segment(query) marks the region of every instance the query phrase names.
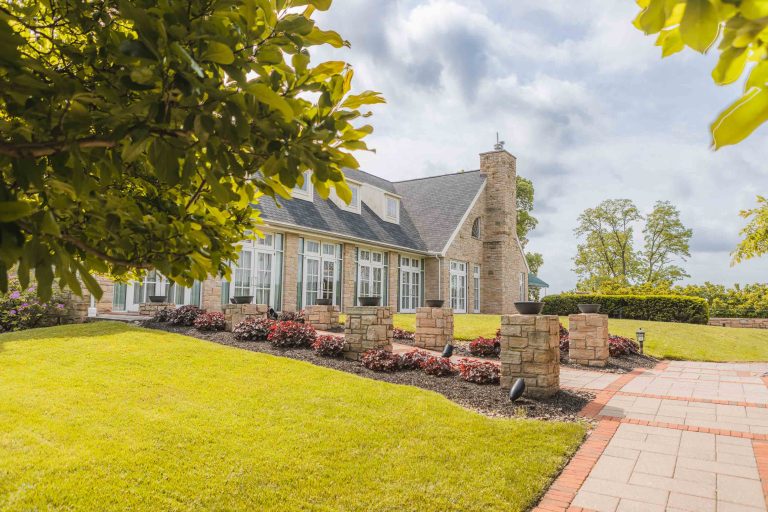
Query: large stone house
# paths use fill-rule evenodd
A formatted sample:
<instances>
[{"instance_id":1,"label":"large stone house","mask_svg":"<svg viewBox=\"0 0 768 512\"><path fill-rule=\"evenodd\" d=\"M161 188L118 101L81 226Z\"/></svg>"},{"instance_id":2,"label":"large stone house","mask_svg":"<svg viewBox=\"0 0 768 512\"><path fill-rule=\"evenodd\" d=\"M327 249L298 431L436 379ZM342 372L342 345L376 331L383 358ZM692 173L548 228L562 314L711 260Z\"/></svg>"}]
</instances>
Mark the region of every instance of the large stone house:
<instances>
[{"instance_id":1,"label":"large stone house","mask_svg":"<svg viewBox=\"0 0 768 512\"><path fill-rule=\"evenodd\" d=\"M293 200L275 202L265 197L258 206L264 219L263 238L244 244L230 282L213 277L188 289L172 285L157 273L149 273L144 281L125 284L103 283L105 292L97 307L100 312L134 312L153 295L164 295L177 304L193 304L216 311L233 296L253 296L253 303L266 304L281 312L299 310L321 298L329 298L342 309L356 305L360 296L380 296L382 304L401 312L412 312L427 299L443 299L458 313L515 313L513 303L528 296L528 267L516 233L516 159L504 149L480 154L480 170L394 182L360 171L344 172L354 197L349 206L334 196L324 201L315 194L308 179L302 189L296 188Z\"/></svg>"}]
</instances>

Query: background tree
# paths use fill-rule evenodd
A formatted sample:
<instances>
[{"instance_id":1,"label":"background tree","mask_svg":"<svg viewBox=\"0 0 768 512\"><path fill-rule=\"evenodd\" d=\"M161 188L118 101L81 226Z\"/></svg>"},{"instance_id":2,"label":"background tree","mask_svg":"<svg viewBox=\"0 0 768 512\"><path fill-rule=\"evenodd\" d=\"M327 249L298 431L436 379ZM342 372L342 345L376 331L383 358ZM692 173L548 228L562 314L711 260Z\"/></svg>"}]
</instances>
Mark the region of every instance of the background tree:
<instances>
[{"instance_id":1,"label":"background tree","mask_svg":"<svg viewBox=\"0 0 768 512\"><path fill-rule=\"evenodd\" d=\"M312 183L323 198L333 189L345 201L351 194L343 179L342 167L359 167L351 151L367 149L363 139L373 128L353 124L364 116L359 107L384 100L375 92L350 95L353 72L343 61L323 62L311 67L310 49L315 45L348 46L338 33L319 29L312 18L315 9L328 10L332 0L252 0L165 2L155 0L21 1L0 3L0 289L6 290L8 269L16 265L22 286L26 286L33 270L42 296L49 295L53 280L80 293L80 279L97 297L102 293L91 274L103 272L117 278L132 277L135 270L153 268L184 286L209 274L230 274L227 262L237 257L236 244L259 227L253 204L259 195L288 197L305 169L313 169Z\"/></svg>"},{"instance_id":2,"label":"background tree","mask_svg":"<svg viewBox=\"0 0 768 512\"><path fill-rule=\"evenodd\" d=\"M748 68L743 94L717 116L711 126L712 144L715 149L740 142L768 120L768 3L764 0L636 0L642 9L634 21L635 26L648 34L657 34L656 45L662 47L662 58L683 50L685 46L702 53L714 47L719 53L718 62L711 75L716 84L725 85L737 82ZM733 263L765 254L768 236L768 206L763 197L758 197L758 208L742 212L742 216L754 218L742 232L744 238L733 254Z\"/></svg>"},{"instance_id":3,"label":"background tree","mask_svg":"<svg viewBox=\"0 0 768 512\"><path fill-rule=\"evenodd\" d=\"M529 240L527 237L528 233L534 229L539 222L531 213L534 207L534 197L535 193L532 181L518 175L516 178L516 191L517 226L516 229L518 238L524 250ZM530 253L526 252L525 255L529 267L535 275L543 264L543 256L539 253Z\"/></svg>"},{"instance_id":4,"label":"background tree","mask_svg":"<svg viewBox=\"0 0 768 512\"><path fill-rule=\"evenodd\" d=\"M611 280L621 283L628 283L636 274L638 263L633 247L633 224L643 218L634 203L628 199L603 200L597 207L585 210L579 217L574 233L584 241L577 246L577 253L574 259L575 266L574 270L579 277L580 286L591 289L599 286L604 280Z\"/></svg>"},{"instance_id":5,"label":"background tree","mask_svg":"<svg viewBox=\"0 0 768 512\"><path fill-rule=\"evenodd\" d=\"M681 266L673 264L676 257L685 261L685 257L690 257L689 244L693 231L682 224L679 210L668 201L657 201L652 212L647 216L645 226L643 230L644 242L644 249L639 256L638 280L639 284L652 284L666 282L672 283L689 276Z\"/></svg>"}]
</instances>

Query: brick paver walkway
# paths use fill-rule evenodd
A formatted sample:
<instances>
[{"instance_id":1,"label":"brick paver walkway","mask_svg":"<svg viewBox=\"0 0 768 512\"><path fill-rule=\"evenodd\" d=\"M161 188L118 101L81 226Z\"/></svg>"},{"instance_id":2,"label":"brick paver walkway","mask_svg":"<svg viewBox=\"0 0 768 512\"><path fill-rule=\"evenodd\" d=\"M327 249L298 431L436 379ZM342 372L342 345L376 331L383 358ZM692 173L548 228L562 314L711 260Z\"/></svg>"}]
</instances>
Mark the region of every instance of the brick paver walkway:
<instances>
[{"instance_id":1,"label":"brick paver walkway","mask_svg":"<svg viewBox=\"0 0 768 512\"><path fill-rule=\"evenodd\" d=\"M597 390L597 397L581 413L599 421L598 425L537 506L536 511L676 511L747 512L767 511L768 485L768 385L764 376L768 369L768 363L731 364L678 362L663 362L652 370L638 370L624 376L601 377L596 371L567 377L568 387ZM606 384L603 388L587 387L592 383Z\"/></svg>"}]
</instances>

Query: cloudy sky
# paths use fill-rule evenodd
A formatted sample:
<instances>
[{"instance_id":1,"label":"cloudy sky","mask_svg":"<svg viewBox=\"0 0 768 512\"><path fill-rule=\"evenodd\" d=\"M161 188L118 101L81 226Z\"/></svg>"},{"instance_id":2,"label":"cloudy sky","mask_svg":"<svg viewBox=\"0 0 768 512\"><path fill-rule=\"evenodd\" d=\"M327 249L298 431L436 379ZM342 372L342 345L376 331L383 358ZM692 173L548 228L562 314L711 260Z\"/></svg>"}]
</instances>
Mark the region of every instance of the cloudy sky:
<instances>
[{"instance_id":1,"label":"cloudy sky","mask_svg":"<svg viewBox=\"0 0 768 512\"><path fill-rule=\"evenodd\" d=\"M571 270L576 241L572 232L579 213L607 198L630 198L646 213L656 200L671 200L681 211L683 222L694 230L687 269L693 282L765 282L768 278L768 257L730 268L729 257L743 223L738 210L754 205L757 193L768 194L768 174L765 126L744 143L715 152L709 149L708 125L718 112L739 95L739 86L715 87L710 77L715 55L704 56L687 51L662 61L652 38L645 36L630 25L637 9L631 0L540 0L534 3L499 0L337 0L330 11L319 17L321 26L339 31L353 46L348 50L322 53L315 58L348 60L355 68L357 88L382 91L389 103L374 109L374 133L368 141L378 152L359 156L363 169L393 181L479 168L478 153L492 149L497 130L517 161L518 174L533 180L536 192L535 216L541 221L530 237L529 249L543 253L545 263L539 275L551 284L551 292L574 288L576 278Z\"/></svg>"}]
</instances>

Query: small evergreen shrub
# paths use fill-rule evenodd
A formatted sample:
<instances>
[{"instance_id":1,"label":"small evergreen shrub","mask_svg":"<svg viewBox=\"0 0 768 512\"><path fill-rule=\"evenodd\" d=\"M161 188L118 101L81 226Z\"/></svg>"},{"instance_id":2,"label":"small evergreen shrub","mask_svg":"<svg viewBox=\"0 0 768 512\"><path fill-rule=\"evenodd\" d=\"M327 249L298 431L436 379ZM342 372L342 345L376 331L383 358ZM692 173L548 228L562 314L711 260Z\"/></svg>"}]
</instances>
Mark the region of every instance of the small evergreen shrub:
<instances>
[{"instance_id":1,"label":"small evergreen shrub","mask_svg":"<svg viewBox=\"0 0 768 512\"><path fill-rule=\"evenodd\" d=\"M500 369L498 365L485 361L479 361L468 359L460 359L457 367L461 378L466 381L481 384L498 384L500 379Z\"/></svg>"},{"instance_id":2,"label":"small evergreen shrub","mask_svg":"<svg viewBox=\"0 0 768 512\"><path fill-rule=\"evenodd\" d=\"M581 303L600 304L602 313L614 318L637 319L641 320L706 324L709 318L709 307L707 301L703 298L679 295L612 295L590 294L565 294L551 295L543 298L544 306L542 314L564 316L571 314L579 313L577 305Z\"/></svg>"},{"instance_id":3,"label":"small evergreen shrub","mask_svg":"<svg viewBox=\"0 0 768 512\"><path fill-rule=\"evenodd\" d=\"M242 341L266 341L270 331L275 321L262 317L250 317L236 324L233 329L233 334L236 339Z\"/></svg>"},{"instance_id":4,"label":"small evergreen shrub","mask_svg":"<svg viewBox=\"0 0 768 512\"><path fill-rule=\"evenodd\" d=\"M412 341L415 339L415 333L407 330L398 328L393 328L393 338L401 340Z\"/></svg>"},{"instance_id":5,"label":"small evergreen shrub","mask_svg":"<svg viewBox=\"0 0 768 512\"><path fill-rule=\"evenodd\" d=\"M455 371L455 369L449 358L431 356L424 362L423 369L428 375L439 376L447 376L452 375Z\"/></svg>"},{"instance_id":6,"label":"small evergreen shrub","mask_svg":"<svg viewBox=\"0 0 768 512\"><path fill-rule=\"evenodd\" d=\"M310 348L316 337L316 332L314 328L305 324L293 321L279 321L272 325L267 338L270 343L277 347L301 347Z\"/></svg>"},{"instance_id":7,"label":"small evergreen shrub","mask_svg":"<svg viewBox=\"0 0 768 512\"><path fill-rule=\"evenodd\" d=\"M312 344L312 349L320 356L337 358L342 356L345 345L345 341L343 337L327 336L319 336Z\"/></svg>"},{"instance_id":8,"label":"small evergreen shrub","mask_svg":"<svg viewBox=\"0 0 768 512\"><path fill-rule=\"evenodd\" d=\"M195 319L204 312L199 307L191 305L187 305L174 309L169 316L169 323L174 325L193 326Z\"/></svg>"},{"instance_id":9,"label":"small evergreen shrub","mask_svg":"<svg viewBox=\"0 0 768 512\"><path fill-rule=\"evenodd\" d=\"M409 370L422 369L427 360L432 357L428 352L416 349L400 355L400 368L404 370Z\"/></svg>"},{"instance_id":10,"label":"small evergreen shrub","mask_svg":"<svg viewBox=\"0 0 768 512\"><path fill-rule=\"evenodd\" d=\"M387 350L381 349L372 349L362 354L361 359L363 366L371 370L379 372L396 372L400 367L400 357Z\"/></svg>"},{"instance_id":11,"label":"small evergreen shrub","mask_svg":"<svg viewBox=\"0 0 768 512\"><path fill-rule=\"evenodd\" d=\"M201 331L223 331L225 328L225 317L223 313L219 312L205 312L198 315L194 321L194 327Z\"/></svg>"},{"instance_id":12,"label":"small evergreen shrub","mask_svg":"<svg viewBox=\"0 0 768 512\"><path fill-rule=\"evenodd\" d=\"M479 337L469 343L469 351L473 356L480 357L497 357L500 353L500 342L499 338L491 339Z\"/></svg>"}]
</instances>

